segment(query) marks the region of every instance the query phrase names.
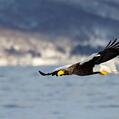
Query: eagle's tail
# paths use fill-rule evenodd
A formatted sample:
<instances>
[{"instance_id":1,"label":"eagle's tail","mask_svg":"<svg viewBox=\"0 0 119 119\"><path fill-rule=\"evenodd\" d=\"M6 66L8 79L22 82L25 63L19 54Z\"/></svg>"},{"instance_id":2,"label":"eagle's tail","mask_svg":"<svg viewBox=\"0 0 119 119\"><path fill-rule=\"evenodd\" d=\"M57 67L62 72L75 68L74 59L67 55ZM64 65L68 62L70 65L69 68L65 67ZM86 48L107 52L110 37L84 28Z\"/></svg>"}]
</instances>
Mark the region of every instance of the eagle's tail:
<instances>
[{"instance_id":1,"label":"eagle's tail","mask_svg":"<svg viewBox=\"0 0 119 119\"><path fill-rule=\"evenodd\" d=\"M114 73L114 74L118 73L118 72L114 59L108 61L95 66L93 70L96 72L100 72L103 73L101 72Z\"/></svg>"}]
</instances>

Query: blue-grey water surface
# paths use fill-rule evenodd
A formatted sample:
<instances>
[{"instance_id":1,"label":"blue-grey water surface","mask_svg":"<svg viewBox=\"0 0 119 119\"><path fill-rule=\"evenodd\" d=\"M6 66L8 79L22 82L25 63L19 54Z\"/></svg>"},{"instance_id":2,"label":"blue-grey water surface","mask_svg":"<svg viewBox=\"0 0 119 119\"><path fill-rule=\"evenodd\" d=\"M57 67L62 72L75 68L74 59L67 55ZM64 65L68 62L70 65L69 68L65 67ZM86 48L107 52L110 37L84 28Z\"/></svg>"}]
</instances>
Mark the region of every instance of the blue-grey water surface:
<instances>
[{"instance_id":1,"label":"blue-grey water surface","mask_svg":"<svg viewBox=\"0 0 119 119\"><path fill-rule=\"evenodd\" d=\"M39 74L38 71L40 69L47 72L55 68L54 66L44 66L40 67L1 67L0 70L0 119L119 119L119 75L117 75L109 74L104 76L96 75L83 77L77 76L69 76L55 77L57 76L51 77L53 76L44 77Z\"/></svg>"}]
</instances>

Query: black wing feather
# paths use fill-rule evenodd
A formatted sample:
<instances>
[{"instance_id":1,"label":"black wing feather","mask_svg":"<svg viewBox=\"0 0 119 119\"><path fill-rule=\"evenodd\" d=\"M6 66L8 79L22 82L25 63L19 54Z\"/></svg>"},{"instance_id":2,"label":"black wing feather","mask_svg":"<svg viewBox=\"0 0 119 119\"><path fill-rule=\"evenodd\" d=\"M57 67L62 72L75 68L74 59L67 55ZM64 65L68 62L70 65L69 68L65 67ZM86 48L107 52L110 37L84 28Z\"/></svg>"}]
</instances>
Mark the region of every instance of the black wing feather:
<instances>
[{"instance_id":1,"label":"black wing feather","mask_svg":"<svg viewBox=\"0 0 119 119\"><path fill-rule=\"evenodd\" d=\"M97 64L103 63L114 58L119 55L119 41L118 43L116 38L114 41L110 41L104 49L104 50L101 51L94 57L89 61L86 62L82 65L88 66L89 66L89 65L93 67L96 63Z\"/></svg>"},{"instance_id":2,"label":"black wing feather","mask_svg":"<svg viewBox=\"0 0 119 119\"><path fill-rule=\"evenodd\" d=\"M58 76L57 73L59 70L49 73L45 73L39 70L39 72L42 76L46 76L50 75L54 76L54 75Z\"/></svg>"},{"instance_id":3,"label":"black wing feather","mask_svg":"<svg viewBox=\"0 0 119 119\"><path fill-rule=\"evenodd\" d=\"M115 44L117 40L116 38L111 44L112 45L108 45L110 46L106 48L112 48Z\"/></svg>"},{"instance_id":4,"label":"black wing feather","mask_svg":"<svg viewBox=\"0 0 119 119\"><path fill-rule=\"evenodd\" d=\"M110 41L105 48L105 49L110 46L111 42L112 41Z\"/></svg>"},{"instance_id":5,"label":"black wing feather","mask_svg":"<svg viewBox=\"0 0 119 119\"><path fill-rule=\"evenodd\" d=\"M119 41L118 43L116 38L113 42L109 42L108 44L103 51L101 51L98 53L100 56L96 58L95 59L95 63L98 64L105 62L114 58L119 55Z\"/></svg>"}]
</instances>

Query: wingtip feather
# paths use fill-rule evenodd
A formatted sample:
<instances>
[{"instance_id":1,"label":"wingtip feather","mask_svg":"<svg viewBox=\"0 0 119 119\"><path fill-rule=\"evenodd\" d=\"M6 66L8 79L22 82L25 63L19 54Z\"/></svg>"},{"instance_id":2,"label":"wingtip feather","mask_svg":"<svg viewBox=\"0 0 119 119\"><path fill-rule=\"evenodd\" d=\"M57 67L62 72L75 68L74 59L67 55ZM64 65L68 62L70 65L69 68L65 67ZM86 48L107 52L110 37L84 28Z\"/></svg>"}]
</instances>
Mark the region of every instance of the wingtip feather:
<instances>
[{"instance_id":1,"label":"wingtip feather","mask_svg":"<svg viewBox=\"0 0 119 119\"><path fill-rule=\"evenodd\" d=\"M44 73L39 70L39 73L43 76L48 75Z\"/></svg>"},{"instance_id":2,"label":"wingtip feather","mask_svg":"<svg viewBox=\"0 0 119 119\"><path fill-rule=\"evenodd\" d=\"M118 39L116 37L114 41L110 41L105 48L105 49L110 48L117 48L119 46L119 42L117 41Z\"/></svg>"}]
</instances>

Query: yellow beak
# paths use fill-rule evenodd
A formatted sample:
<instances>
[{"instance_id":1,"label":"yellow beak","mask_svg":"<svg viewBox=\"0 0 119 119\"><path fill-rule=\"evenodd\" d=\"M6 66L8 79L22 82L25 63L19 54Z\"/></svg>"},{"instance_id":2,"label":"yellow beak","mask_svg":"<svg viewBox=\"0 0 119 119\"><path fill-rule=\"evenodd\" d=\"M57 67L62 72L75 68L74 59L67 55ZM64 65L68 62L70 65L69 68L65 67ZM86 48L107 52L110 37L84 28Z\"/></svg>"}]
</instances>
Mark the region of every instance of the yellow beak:
<instances>
[{"instance_id":1,"label":"yellow beak","mask_svg":"<svg viewBox=\"0 0 119 119\"><path fill-rule=\"evenodd\" d=\"M64 71L61 70L57 72L58 77L59 76L64 74Z\"/></svg>"}]
</instances>

